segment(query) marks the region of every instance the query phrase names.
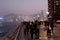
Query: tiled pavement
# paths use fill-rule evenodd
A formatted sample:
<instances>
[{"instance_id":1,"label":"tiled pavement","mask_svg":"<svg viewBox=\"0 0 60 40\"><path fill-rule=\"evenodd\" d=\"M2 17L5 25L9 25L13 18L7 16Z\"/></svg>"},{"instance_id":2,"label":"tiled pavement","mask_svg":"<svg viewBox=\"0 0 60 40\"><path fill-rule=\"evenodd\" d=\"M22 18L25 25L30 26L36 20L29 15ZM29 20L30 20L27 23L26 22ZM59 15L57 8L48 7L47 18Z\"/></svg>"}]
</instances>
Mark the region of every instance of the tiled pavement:
<instances>
[{"instance_id":1,"label":"tiled pavement","mask_svg":"<svg viewBox=\"0 0 60 40\"><path fill-rule=\"evenodd\" d=\"M45 26L43 25L41 25L40 28L40 32L39 39L33 39L34 40L53 40L53 37L49 38L47 36L47 30L44 30ZM31 38L27 37L28 38L30 39L27 39L27 40L31 39L29 40L32 40ZM35 36L34 35L34 37L35 37Z\"/></svg>"},{"instance_id":2,"label":"tiled pavement","mask_svg":"<svg viewBox=\"0 0 60 40\"><path fill-rule=\"evenodd\" d=\"M56 24L56 26L54 28L54 34L53 39L56 40L60 40L60 24Z\"/></svg>"}]
</instances>

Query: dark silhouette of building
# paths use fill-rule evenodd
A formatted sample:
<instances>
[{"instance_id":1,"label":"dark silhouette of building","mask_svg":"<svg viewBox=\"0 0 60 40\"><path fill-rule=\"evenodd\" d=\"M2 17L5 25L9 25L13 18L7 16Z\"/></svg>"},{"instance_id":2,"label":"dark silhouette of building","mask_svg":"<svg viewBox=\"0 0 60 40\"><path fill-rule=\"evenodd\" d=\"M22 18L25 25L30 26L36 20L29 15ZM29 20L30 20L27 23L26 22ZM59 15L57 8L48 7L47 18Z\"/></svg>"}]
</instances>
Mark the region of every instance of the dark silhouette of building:
<instances>
[{"instance_id":1,"label":"dark silhouette of building","mask_svg":"<svg viewBox=\"0 0 60 40\"><path fill-rule=\"evenodd\" d=\"M56 20L60 20L60 0L48 0L48 10L50 14L48 14L52 16L52 19Z\"/></svg>"}]
</instances>

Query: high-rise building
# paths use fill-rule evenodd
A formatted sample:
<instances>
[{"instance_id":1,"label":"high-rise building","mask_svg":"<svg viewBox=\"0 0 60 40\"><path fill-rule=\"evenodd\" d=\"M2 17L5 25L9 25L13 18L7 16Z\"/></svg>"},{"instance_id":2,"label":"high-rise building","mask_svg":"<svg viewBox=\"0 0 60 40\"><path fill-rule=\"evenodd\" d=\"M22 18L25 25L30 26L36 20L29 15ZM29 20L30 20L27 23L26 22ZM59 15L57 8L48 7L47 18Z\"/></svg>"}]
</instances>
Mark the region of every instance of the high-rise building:
<instances>
[{"instance_id":1,"label":"high-rise building","mask_svg":"<svg viewBox=\"0 0 60 40\"><path fill-rule=\"evenodd\" d=\"M56 19L60 20L60 0L48 0L48 10L50 14L54 20L58 20Z\"/></svg>"}]
</instances>

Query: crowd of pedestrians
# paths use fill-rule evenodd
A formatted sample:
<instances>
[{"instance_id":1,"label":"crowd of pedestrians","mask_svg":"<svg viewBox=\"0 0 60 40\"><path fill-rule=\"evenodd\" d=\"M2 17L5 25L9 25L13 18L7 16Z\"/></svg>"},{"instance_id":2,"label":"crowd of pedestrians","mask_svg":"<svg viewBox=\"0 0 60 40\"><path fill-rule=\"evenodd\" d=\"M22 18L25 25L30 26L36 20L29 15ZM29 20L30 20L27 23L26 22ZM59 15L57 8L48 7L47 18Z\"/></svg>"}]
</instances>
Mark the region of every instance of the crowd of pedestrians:
<instances>
[{"instance_id":1,"label":"crowd of pedestrians","mask_svg":"<svg viewBox=\"0 0 60 40\"><path fill-rule=\"evenodd\" d=\"M40 35L39 28L40 30L40 25L44 23L45 27L47 31L47 36L51 34L51 31L53 34L53 29L54 27L53 22L44 21L44 22L36 20L34 22L30 21L26 22L25 21L23 22L25 26L24 33L26 36L27 34L28 36L29 32L32 40L34 38L34 34L36 39L39 39L39 33ZM51 29L50 30L50 28L51 28Z\"/></svg>"}]
</instances>

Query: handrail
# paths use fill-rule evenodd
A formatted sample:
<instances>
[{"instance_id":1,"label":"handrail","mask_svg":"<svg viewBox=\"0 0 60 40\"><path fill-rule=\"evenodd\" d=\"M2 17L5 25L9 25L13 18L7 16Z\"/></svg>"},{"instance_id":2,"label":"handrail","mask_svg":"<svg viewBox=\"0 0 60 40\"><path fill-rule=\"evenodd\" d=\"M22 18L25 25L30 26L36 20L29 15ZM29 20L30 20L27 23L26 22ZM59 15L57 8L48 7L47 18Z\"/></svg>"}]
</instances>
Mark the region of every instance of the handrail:
<instances>
[{"instance_id":1,"label":"handrail","mask_svg":"<svg viewBox=\"0 0 60 40\"><path fill-rule=\"evenodd\" d=\"M22 24L18 24L16 28L4 36L6 38L3 40L7 39L11 40L14 39L12 40L17 40L17 39L20 34L18 33L20 33Z\"/></svg>"}]
</instances>

